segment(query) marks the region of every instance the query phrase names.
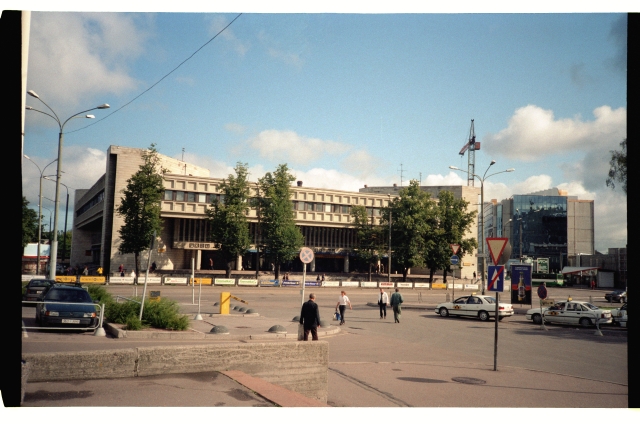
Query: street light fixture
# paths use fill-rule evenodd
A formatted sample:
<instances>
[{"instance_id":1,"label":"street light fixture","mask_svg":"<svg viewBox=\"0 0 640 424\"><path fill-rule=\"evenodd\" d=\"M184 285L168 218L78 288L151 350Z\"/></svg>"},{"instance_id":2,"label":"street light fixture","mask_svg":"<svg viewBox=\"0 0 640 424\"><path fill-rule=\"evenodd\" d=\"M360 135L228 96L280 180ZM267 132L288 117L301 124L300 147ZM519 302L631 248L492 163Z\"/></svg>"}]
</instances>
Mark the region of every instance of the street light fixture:
<instances>
[{"instance_id":1,"label":"street light fixture","mask_svg":"<svg viewBox=\"0 0 640 424\"><path fill-rule=\"evenodd\" d=\"M42 235L41 233L42 223L42 179L46 177L43 176L47 167L57 161L57 158L48 164L41 170L39 166L27 155L22 155L27 159L33 163L38 169L40 171L39 190L39 198L38 225L38 233L37 256L36 275L38 275L40 270L41 253L41 249L40 247Z\"/></svg>"},{"instance_id":2,"label":"street light fixture","mask_svg":"<svg viewBox=\"0 0 640 424\"><path fill-rule=\"evenodd\" d=\"M460 171L465 173L476 178L480 181L481 185L481 245L481 254L483 259L482 280L482 294L485 295L485 281L486 259L485 249L484 218L484 181L488 178L494 175L507 172L512 172L516 169L511 168L488 175L487 174L491 166L493 166L496 162L495 160L491 160L491 161L485 172L481 178L478 174L473 174L458 168L454 166L449 166L450 169Z\"/></svg>"},{"instance_id":3,"label":"street light fixture","mask_svg":"<svg viewBox=\"0 0 640 424\"><path fill-rule=\"evenodd\" d=\"M63 140L63 131L66 123L75 118L85 118L92 119L96 117L92 115L79 116L89 111L99 109L106 109L110 107L107 103L103 104L93 108L76 113L63 122L58 117L56 113L32 90L28 90L27 93L41 102L54 114L52 115L46 112L41 111L29 106L25 106L27 110L32 110L46 115L57 121L59 128L58 153L56 179L56 184L54 218L54 230L53 241L51 247L51 252L50 261L54 263L53 267L50 266L49 279L55 279L55 271L57 263L57 236L58 224L57 213L59 206L59 197L62 162Z\"/></svg>"}]
</instances>

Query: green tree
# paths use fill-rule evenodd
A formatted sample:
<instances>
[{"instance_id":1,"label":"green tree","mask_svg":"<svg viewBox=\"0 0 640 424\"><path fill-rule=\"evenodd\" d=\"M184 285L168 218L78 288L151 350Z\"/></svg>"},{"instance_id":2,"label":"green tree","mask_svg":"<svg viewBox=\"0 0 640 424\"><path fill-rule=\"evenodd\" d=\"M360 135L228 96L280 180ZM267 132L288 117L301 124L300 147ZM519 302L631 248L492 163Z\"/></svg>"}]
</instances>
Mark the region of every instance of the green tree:
<instances>
[{"instance_id":1,"label":"green tree","mask_svg":"<svg viewBox=\"0 0 640 424\"><path fill-rule=\"evenodd\" d=\"M303 245L304 239L299 229L295 224L294 215L291 202L291 184L296 178L290 174L286 164L281 164L273 174L269 172L257 182L263 195L261 208L261 224L262 238L266 257L275 265L275 279L279 278L281 263L294 259Z\"/></svg>"},{"instance_id":2,"label":"green tree","mask_svg":"<svg viewBox=\"0 0 640 424\"><path fill-rule=\"evenodd\" d=\"M464 238L464 236L472 225L477 214L477 211L467 211L469 202L463 199L456 199L451 191L440 191L438 195L438 203L436 208L437 214L438 227L435 232L436 240L435 244L425 259L427 266L430 270L430 282L433 282L433 277L436 270L440 269L444 271L444 279L445 283L450 266L450 260L452 253L450 245L455 243L461 245L457 255L461 257L477 248L477 242L475 238Z\"/></svg>"},{"instance_id":3,"label":"green tree","mask_svg":"<svg viewBox=\"0 0 640 424\"><path fill-rule=\"evenodd\" d=\"M627 140L626 138L620 143L621 151L610 151L611 155L610 168L606 182L606 185L612 189L615 189L616 183L621 184L625 195L627 194Z\"/></svg>"},{"instance_id":4,"label":"green tree","mask_svg":"<svg viewBox=\"0 0 640 424\"><path fill-rule=\"evenodd\" d=\"M217 246L225 260L228 279L231 275L232 266L238 258L246 253L250 246L249 226L247 218L249 207L248 203L250 192L248 180L248 171L247 164L238 163L235 168L236 176L230 174L227 180L223 180L220 190L224 196L224 202L214 200L207 212L211 225L211 239Z\"/></svg>"},{"instance_id":5,"label":"green tree","mask_svg":"<svg viewBox=\"0 0 640 424\"><path fill-rule=\"evenodd\" d=\"M37 212L32 209L28 208L29 203L23 195L22 204L22 251L26 247L28 243L33 242L37 242L38 226L38 216Z\"/></svg>"},{"instance_id":6,"label":"green tree","mask_svg":"<svg viewBox=\"0 0 640 424\"><path fill-rule=\"evenodd\" d=\"M357 241L354 250L357 256L368 264L368 278L371 282L372 274L372 267L378 261L380 252L384 249L384 231L380 225L373 225L373 217L368 217L366 207L361 205L357 205L351 207L351 215L353 220L353 224L356 229Z\"/></svg>"},{"instance_id":7,"label":"green tree","mask_svg":"<svg viewBox=\"0 0 640 424\"><path fill-rule=\"evenodd\" d=\"M436 232L437 228L437 219L436 204L429 194L421 191L417 180L411 180L410 185L399 192L399 197L393 199L388 207L383 210L382 222L388 223L391 216L392 261L402 270L404 282L410 268L425 266L425 258L434 247L437 242Z\"/></svg>"},{"instance_id":8,"label":"green tree","mask_svg":"<svg viewBox=\"0 0 640 424\"><path fill-rule=\"evenodd\" d=\"M139 170L128 179L126 188L122 190L123 196L120 204L115 211L124 218L124 225L118 230L121 240L119 250L122 254L134 253L136 280L140 274L140 253L149 248L154 233L159 234L162 228L160 214L160 204L164 192L162 175L165 171L161 166L155 144L151 144L148 150L142 153L143 164L140 165Z\"/></svg>"}]
</instances>

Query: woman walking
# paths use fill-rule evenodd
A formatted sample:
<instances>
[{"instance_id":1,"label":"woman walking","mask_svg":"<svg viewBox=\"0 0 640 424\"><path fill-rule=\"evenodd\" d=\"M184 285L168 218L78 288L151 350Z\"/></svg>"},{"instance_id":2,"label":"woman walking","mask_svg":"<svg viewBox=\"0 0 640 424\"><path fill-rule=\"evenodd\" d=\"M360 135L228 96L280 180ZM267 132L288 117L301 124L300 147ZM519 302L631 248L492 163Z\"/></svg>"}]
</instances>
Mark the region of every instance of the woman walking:
<instances>
[{"instance_id":1,"label":"woman walking","mask_svg":"<svg viewBox=\"0 0 640 424\"><path fill-rule=\"evenodd\" d=\"M337 309L339 309L340 317L341 320L340 325L342 325L345 323L344 319L344 315L346 308L346 307L348 303L350 309L352 309L352 307L349 299L346 295L346 291L341 291L336 308Z\"/></svg>"}]
</instances>

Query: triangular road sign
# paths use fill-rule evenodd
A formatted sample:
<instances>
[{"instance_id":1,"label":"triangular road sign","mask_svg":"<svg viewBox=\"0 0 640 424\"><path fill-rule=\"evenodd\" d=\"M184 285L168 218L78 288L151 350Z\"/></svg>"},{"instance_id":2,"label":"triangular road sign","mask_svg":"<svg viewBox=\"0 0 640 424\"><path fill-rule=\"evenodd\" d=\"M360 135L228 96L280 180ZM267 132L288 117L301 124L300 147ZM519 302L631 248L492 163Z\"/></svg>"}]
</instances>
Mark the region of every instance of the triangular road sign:
<instances>
[{"instance_id":1,"label":"triangular road sign","mask_svg":"<svg viewBox=\"0 0 640 424\"><path fill-rule=\"evenodd\" d=\"M508 241L508 238L486 238L487 245L492 259L494 264L497 264L500 257Z\"/></svg>"},{"instance_id":2,"label":"triangular road sign","mask_svg":"<svg viewBox=\"0 0 640 424\"><path fill-rule=\"evenodd\" d=\"M450 244L451 250L452 248L453 255L457 255L458 251L460 247L460 245L458 244Z\"/></svg>"}]
</instances>

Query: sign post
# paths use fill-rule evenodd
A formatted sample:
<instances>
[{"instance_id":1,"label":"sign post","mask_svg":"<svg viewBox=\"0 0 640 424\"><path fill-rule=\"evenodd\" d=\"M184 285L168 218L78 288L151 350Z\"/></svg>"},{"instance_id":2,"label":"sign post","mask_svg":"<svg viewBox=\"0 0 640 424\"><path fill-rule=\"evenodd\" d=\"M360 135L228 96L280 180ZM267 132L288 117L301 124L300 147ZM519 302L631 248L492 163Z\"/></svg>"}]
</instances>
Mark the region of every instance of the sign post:
<instances>
[{"instance_id":1,"label":"sign post","mask_svg":"<svg viewBox=\"0 0 640 424\"><path fill-rule=\"evenodd\" d=\"M303 274L301 294L302 298L301 300L301 304L305 303L304 302L304 294L306 282L306 270L307 264L312 262L314 258L314 254L313 250L308 247L303 247L299 255L300 259L303 263Z\"/></svg>"},{"instance_id":2,"label":"sign post","mask_svg":"<svg viewBox=\"0 0 640 424\"><path fill-rule=\"evenodd\" d=\"M494 346L494 371L497 371L497 357L498 335L499 315L498 317L499 307L499 292L503 290L504 278L504 266L500 265L488 266L489 275L491 280L488 284L488 289L496 292L495 321ZM508 242L508 238L486 238L486 240L491 257L494 264L497 264Z\"/></svg>"},{"instance_id":3,"label":"sign post","mask_svg":"<svg viewBox=\"0 0 640 424\"><path fill-rule=\"evenodd\" d=\"M459 262L459 258L454 252L454 254L450 259L452 271L453 281L453 286L452 284L453 290L453 296L455 299L455 267L456 269ZM453 246L452 244L452 248L453 250ZM457 249L454 250L457 251Z\"/></svg>"},{"instance_id":4,"label":"sign post","mask_svg":"<svg viewBox=\"0 0 640 424\"><path fill-rule=\"evenodd\" d=\"M540 301L540 309L541 321L541 325L540 329L543 330L548 331L544 323L544 321L542 309L543 305L542 306L543 300L544 300L548 297L548 293L546 288L546 284L544 281L538 288L537 293L539 297Z\"/></svg>"}]
</instances>

